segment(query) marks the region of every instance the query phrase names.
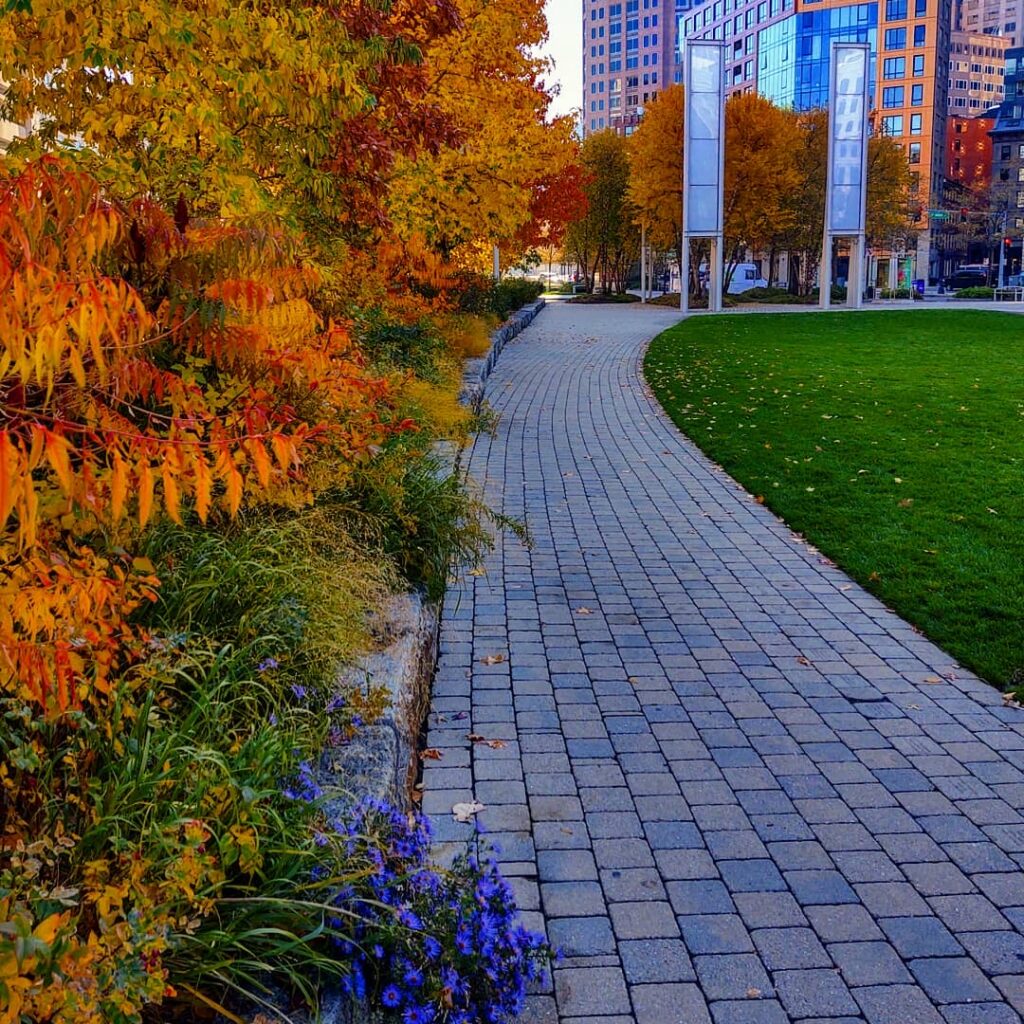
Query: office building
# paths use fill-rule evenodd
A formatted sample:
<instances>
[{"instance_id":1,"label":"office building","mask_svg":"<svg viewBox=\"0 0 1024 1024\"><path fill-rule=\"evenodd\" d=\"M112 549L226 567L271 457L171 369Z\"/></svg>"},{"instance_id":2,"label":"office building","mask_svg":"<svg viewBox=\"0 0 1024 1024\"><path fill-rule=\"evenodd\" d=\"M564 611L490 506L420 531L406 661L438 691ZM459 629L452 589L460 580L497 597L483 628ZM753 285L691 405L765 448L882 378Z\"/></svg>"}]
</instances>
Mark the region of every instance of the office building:
<instances>
[{"instance_id":1,"label":"office building","mask_svg":"<svg viewBox=\"0 0 1024 1024\"><path fill-rule=\"evenodd\" d=\"M691 0L583 0L583 74L584 96L582 118L584 135L610 128L629 135L641 119L644 107L664 88L676 80L678 17L691 8Z\"/></svg>"},{"instance_id":2,"label":"office building","mask_svg":"<svg viewBox=\"0 0 1024 1024\"><path fill-rule=\"evenodd\" d=\"M874 129L896 138L906 150L912 168L914 197L923 209L941 204L946 166L946 122L951 12L950 0L874 0L862 3L831 0L709 0L702 6L682 16L682 36L723 39L730 45L727 84L730 92L755 90L778 104L799 109L813 109L827 104L830 51L832 41L864 41L870 45L873 70L872 107L877 113ZM934 278L939 270L929 255L930 231L924 222L918 234L917 276Z\"/></svg>"},{"instance_id":3,"label":"office building","mask_svg":"<svg viewBox=\"0 0 1024 1024\"><path fill-rule=\"evenodd\" d=\"M1024 0L954 0L953 19L953 26L956 31L1006 38L1008 47L1015 47L1024 44Z\"/></svg>"},{"instance_id":4,"label":"office building","mask_svg":"<svg viewBox=\"0 0 1024 1024\"><path fill-rule=\"evenodd\" d=\"M1024 46L1006 51L1005 97L996 114L995 123L990 132L992 143L992 207L1006 211L1007 231L1018 236L1024 227Z\"/></svg>"},{"instance_id":5,"label":"office building","mask_svg":"<svg viewBox=\"0 0 1024 1024\"><path fill-rule=\"evenodd\" d=\"M995 125L993 117L966 117L950 114L947 120L947 162L946 175L948 180L973 191L988 191L992 178L993 153L990 132Z\"/></svg>"},{"instance_id":6,"label":"office building","mask_svg":"<svg viewBox=\"0 0 1024 1024\"><path fill-rule=\"evenodd\" d=\"M1002 101L1006 50L1011 45L1006 37L966 31L953 31L950 42L948 94L948 113L961 118L976 117Z\"/></svg>"}]
</instances>

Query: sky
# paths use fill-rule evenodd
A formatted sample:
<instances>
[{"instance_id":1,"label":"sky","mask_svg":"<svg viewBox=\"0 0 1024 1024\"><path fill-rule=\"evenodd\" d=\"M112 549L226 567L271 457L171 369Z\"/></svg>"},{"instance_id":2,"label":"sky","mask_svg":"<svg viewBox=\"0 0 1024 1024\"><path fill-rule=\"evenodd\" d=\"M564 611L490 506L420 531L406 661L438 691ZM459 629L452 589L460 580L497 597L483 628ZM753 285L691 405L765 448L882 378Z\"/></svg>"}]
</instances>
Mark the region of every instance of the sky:
<instances>
[{"instance_id":1,"label":"sky","mask_svg":"<svg viewBox=\"0 0 1024 1024\"><path fill-rule=\"evenodd\" d=\"M545 51L555 62L554 80L558 82L561 90L552 107L553 114L566 114L582 105L582 5L580 0L546 0L546 8L549 27L549 39Z\"/></svg>"}]
</instances>

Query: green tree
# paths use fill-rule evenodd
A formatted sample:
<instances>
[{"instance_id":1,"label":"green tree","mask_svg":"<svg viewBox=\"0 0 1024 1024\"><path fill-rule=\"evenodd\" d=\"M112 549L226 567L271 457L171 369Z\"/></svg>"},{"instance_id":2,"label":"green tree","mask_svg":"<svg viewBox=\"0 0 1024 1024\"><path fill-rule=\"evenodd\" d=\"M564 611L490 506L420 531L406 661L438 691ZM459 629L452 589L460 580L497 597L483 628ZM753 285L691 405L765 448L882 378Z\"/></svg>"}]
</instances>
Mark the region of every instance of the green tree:
<instances>
[{"instance_id":1,"label":"green tree","mask_svg":"<svg viewBox=\"0 0 1024 1024\"><path fill-rule=\"evenodd\" d=\"M592 291L599 278L603 294L625 291L629 272L639 255L640 234L636 221L636 212L628 198L629 164L626 139L610 129L587 137L581 148L580 159L586 179L584 189L587 204L585 215L569 226L565 243L566 252L577 264L583 276L588 291Z\"/></svg>"}]
</instances>

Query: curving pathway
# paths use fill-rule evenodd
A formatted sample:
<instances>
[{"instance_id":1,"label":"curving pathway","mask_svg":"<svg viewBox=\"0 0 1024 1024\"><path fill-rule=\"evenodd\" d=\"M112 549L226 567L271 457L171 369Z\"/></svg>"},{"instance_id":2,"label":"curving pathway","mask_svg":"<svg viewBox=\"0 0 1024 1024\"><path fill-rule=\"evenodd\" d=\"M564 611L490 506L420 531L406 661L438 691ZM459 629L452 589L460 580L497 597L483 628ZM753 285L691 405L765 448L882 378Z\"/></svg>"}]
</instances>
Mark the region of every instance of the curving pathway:
<instances>
[{"instance_id":1,"label":"curving pathway","mask_svg":"<svg viewBox=\"0 0 1024 1024\"><path fill-rule=\"evenodd\" d=\"M555 305L504 351L487 391L500 419L493 435L478 438L468 460L491 505L528 523L532 547L506 533L481 573L463 573L447 599L427 744L442 755L426 762L424 808L434 815L439 841L462 844L472 830L451 817L452 804L476 798L529 920L565 952L551 991L533 994L523 1020L531 1024L789 1024L1020 1024L1024 1001L1024 717L804 544L678 433L643 385L640 363L646 341L679 318L668 309Z\"/></svg>"}]
</instances>

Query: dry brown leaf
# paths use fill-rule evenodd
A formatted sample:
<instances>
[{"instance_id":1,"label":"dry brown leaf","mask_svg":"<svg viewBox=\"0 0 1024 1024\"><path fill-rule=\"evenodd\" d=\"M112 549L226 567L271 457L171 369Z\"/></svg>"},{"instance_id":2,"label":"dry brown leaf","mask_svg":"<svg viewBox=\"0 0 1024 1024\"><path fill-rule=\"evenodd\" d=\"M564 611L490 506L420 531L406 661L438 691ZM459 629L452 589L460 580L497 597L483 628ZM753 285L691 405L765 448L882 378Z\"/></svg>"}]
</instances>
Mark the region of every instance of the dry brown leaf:
<instances>
[{"instance_id":1,"label":"dry brown leaf","mask_svg":"<svg viewBox=\"0 0 1024 1024\"><path fill-rule=\"evenodd\" d=\"M460 802L453 805L452 810L453 816L457 822L464 823L470 822L474 816L485 809L485 805L476 800L469 802Z\"/></svg>"},{"instance_id":2,"label":"dry brown leaf","mask_svg":"<svg viewBox=\"0 0 1024 1024\"><path fill-rule=\"evenodd\" d=\"M440 760L443 756L442 752L436 748L427 748L420 752L420 756L421 760Z\"/></svg>"},{"instance_id":3,"label":"dry brown leaf","mask_svg":"<svg viewBox=\"0 0 1024 1024\"><path fill-rule=\"evenodd\" d=\"M483 657L480 661L485 665L492 665L504 663L507 659L504 654L491 654Z\"/></svg>"},{"instance_id":4,"label":"dry brown leaf","mask_svg":"<svg viewBox=\"0 0 1024 1024\"><path fill-rule=\"evenodd\" d=\"M492 749L502 749L508 746L507 745L506 741L498 739L492 739L483 741L485 745Z\"/></svg>"},{"instance_id":5,"label":"dry brown leaf","mask_svg":"<svg viewBox=\"0 0 1024 1024\"><path fill-rule=\"evenodd\" d=\"M590 615L594 613L591 608L585 607L581 607L576 609L576 613L582 615Z\"/></svg>"},{"instance_id":6,"label":"dry brown leaf","mask_svg":"<svg viewBox=\"0 0 1024 1024\"><path fill-rule=\"evenodd\" d=\"M796 660L800 664L807 666L811 665L810 661L807 657L803 656L798 656Z\"/></svg>"},{"instance_id":7,"label":"dry brown leaf","mask_svg":"<svg viewBox=\"0 0 1024 1024\"><path fill-rule=\"evenodd\" d=\"M479 734L473 733L468 733L467 738L472 742L485 742L485 737Z\"/></svg>"},{"instance_id":8,"label":"dry brown leaf","mask_svg":"<svg viewBox=\"0 0 1024 1024\"><path fill-rule=\"evenodd\" d=\"M763 993L759 988L751 987L746 990L746 997L750 999L760 999Z\"/></svg>"}]
</instances>

